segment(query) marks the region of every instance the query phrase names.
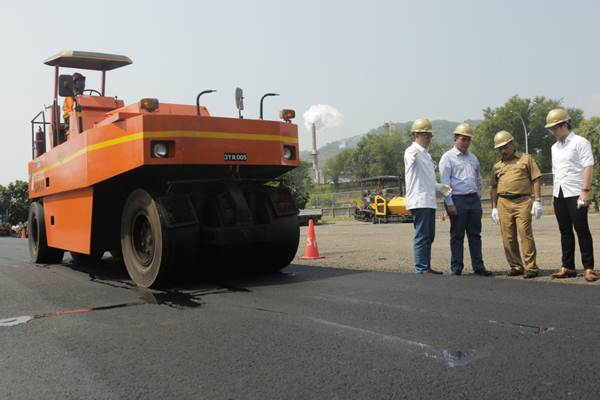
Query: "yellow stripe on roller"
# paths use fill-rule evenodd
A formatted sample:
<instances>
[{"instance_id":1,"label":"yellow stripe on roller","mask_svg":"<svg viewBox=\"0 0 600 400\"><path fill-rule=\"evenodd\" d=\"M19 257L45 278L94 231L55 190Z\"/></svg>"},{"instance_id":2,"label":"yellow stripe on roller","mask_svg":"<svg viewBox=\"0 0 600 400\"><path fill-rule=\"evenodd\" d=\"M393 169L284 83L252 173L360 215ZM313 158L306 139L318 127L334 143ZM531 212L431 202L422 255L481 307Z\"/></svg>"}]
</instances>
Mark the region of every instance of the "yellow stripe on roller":
<instances>
[{"instance_id":1,"label":"yellow stripe on roller","mask_svg":"<svg viewBox=\"0 0 600 400\"><path fill-rule=\"evenodd\" d=\"M94 144L89 145L55 162L33 172L32 176L36 177L65 164L87 153L124 143L146 139L186 138L218 139L233 140L266 141L276 141L288 144L297 144L299 139L295 138L277 135L257 134L197 131L152 131L148 132L140 132Z\"/></svg>"},{"instance_id":2,"label":"yellow stripe on roller","mask_svg":"<svg viewBox=\"0 0 600 400\"><path fill-rule=\"evenodd\" d=\"M288 144L297 144L299 139L295 138L277 135L257 134L238 133L216 132L184 131L158 131L156 132L144 132L144 138L170 138L179 137L200 138L217 139L240 140L265 141L277 141Z\"/></svg>"}]
</instances>

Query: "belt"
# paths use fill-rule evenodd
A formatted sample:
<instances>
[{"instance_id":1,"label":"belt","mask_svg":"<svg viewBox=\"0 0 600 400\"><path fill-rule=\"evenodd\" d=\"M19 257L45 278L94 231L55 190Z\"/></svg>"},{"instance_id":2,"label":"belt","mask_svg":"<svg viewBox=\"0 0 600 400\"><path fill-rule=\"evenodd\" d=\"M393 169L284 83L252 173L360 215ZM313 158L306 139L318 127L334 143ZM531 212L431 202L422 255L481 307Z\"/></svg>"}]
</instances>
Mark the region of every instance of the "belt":
<instances>
[{"instance_id":1,"label":"belt","mask_svg":"<svg viewBox=\"0 0 600 400\"><path fill-rule=\"evenodd\" d=\"M478 193L474 192L473 193L463 194L456 194L452 193L452 196L455 197L462 197L478 195Z\"/></svg>"},{"instance_id":2,"label":"belt","mask_svg":"<svg viewBox=\"0 0 600 400\"><path fill-rule=\"evenodd\" d=\"M532 195L528 194L513 194L503 193L499 193L498 196L505 199L516 199L524 197L529 197Z\"/></svg>"}]
</instances>

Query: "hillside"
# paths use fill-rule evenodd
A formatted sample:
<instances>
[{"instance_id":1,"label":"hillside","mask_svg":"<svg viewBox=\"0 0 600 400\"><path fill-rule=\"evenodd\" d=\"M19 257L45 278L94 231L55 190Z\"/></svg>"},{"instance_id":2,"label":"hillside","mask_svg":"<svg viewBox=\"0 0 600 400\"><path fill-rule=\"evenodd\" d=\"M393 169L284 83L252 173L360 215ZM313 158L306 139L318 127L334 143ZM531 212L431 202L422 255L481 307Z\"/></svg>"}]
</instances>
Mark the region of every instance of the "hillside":
<instances>
[{"instance_id":1,"label":"hillside","mask_svg":"<svg viewBox=\"0 0 600 400\"><path fill-rule=\"evenodd\" d=\"M364 135L371 133L383 133L383 125L369 131L369 132L332 142L329 143L319 148L319 164L323 165L326 160L336 155L341 151L345 149L351 149L356 147ZM434 134L434 140L443 143L451 143L454 129L460 122L444 120L433 120L432 123ZM393 123L391 125L393 129L398 129L404 131L408 131L413 121ZM310 152L305 150L301 152L301 159L305 161L310 161L311 157ZM464 122L468 122L474 128L481 120L468 120Z\"/></svg>"}]
</instances>

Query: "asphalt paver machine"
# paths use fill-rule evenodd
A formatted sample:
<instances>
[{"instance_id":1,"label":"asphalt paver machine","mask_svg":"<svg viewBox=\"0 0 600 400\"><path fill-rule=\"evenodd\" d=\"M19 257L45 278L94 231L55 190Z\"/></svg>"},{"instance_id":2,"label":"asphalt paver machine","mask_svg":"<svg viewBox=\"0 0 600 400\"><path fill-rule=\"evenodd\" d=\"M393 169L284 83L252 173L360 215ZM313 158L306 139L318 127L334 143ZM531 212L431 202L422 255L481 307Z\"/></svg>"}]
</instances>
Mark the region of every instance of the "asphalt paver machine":
<instances>
[{"instance_id":1,"label":"asphalt paver machine","mask_svg":"<svg viewBox=\"0 0 600 400\"><path fill-rule=\"evenodd\" d=\"M375 223L373 224L386 223L413 222L413 217L411 212L406 208L402 179L398 176L376 176L363 179L358 182L361 184L361 196L355 200L355 211L354 216L356 220Z\"/></svg>"}]
</instances>

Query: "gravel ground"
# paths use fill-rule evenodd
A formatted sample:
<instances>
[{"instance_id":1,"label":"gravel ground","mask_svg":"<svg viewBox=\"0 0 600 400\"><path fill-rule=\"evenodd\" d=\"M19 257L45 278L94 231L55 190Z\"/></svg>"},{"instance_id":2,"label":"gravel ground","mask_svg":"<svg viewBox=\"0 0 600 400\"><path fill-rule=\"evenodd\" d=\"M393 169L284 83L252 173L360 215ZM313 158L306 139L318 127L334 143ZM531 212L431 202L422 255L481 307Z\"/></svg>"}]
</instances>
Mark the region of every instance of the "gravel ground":
<instances>
[{"instance_id":1,"label":"gravel ground","mask_svg":"<svg viewBox=\"0 0 600 400\"><path fill-rule=\"evenodd\" d=\"M320 255L325 258L318 260L300 260L305 250L307 228L302 226L299 249L294 264L353 269L404 272L414 272L412 261L412 245L414 233L413 224L398 224L376 225L365 223L345 221L315 226ZM577 283L590 284L583 280L579 250L576 251L576 259L579 276L575 278L559 280L551 280L550 275L561 267L560 235L554 215L547 214L539 220L534 220L534 235L537 247L537 260L542 276L535 281L550 281L564 283ZM484 262L490 271L494 271L495 275L505 277L508 270L501 239L500 230L489 218L484 217L482 233ZM449 222L438 219L436 223L436 237L432 251L432 267L450 274ZM600 215L590 214L589 219L591 231L594 238L600 237ZM467 242L465 238L465 269L462 273L466 275L472 273ZM600 244L596 242L596 254ZM523 279L520 277L510 278L505 279Z\"/></svg>"}]
</instances>

